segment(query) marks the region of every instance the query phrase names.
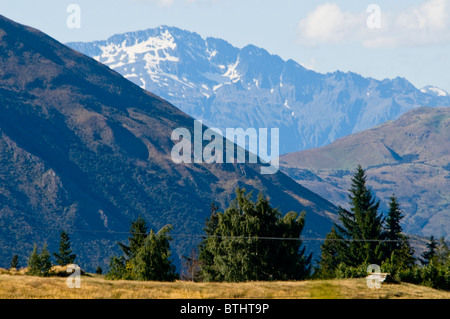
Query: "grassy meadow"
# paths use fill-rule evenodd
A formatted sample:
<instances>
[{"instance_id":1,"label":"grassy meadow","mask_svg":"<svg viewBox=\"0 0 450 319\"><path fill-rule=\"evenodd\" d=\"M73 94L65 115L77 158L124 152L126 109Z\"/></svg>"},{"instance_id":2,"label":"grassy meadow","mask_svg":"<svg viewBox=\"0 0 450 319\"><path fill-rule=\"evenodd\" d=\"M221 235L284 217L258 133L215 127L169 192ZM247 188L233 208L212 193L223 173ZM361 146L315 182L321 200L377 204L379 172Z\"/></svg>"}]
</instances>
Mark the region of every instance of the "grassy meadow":
<instances>
[{"instance_id":1,"label":"grassy meadow","mask_svg":"<svg viewBox=\"0 0 450 319\"><path fill-rule=\"evenodd\" d=\"M0 299L42 299L46 298L55 299L146 299L248 299L254 298L267 299L356 299L450 299L450 292L436 290L428 287L409 284L383 284L380 289L369 289L364 278L359 279L327 280L312 280L293 282L256 282L234 283L196 283L184 281L166 282L146 282L119 280L115 281L107 280L102 276L90 274L81 277L81 288L68 288L64 277L38 277L25 275L23 271L13 272L2 270L0 274Z\"/></svg>"}]
</instances>

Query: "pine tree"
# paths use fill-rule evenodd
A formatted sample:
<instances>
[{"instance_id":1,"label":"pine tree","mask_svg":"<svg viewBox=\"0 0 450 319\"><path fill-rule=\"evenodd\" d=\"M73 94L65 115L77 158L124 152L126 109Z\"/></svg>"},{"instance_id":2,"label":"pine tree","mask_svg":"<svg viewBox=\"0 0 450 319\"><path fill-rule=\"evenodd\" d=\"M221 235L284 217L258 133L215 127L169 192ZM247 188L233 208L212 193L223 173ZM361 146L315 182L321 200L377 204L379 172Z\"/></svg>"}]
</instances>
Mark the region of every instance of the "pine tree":
<instances>
[{"instance_id":1,"label":"pine tree","mask_svg":"<svg viewBox=\"0 0 450 319\"><path fill-rule=\"evenodd\" d=\"M415 263L414 250L410 245L408 240L405 237L404 239L400 244L400 245L397 249L392 252L391 256L394 255L396 259L396 265L398 269L407 269L413 267Z\"/></svg>"},{"instance_id":2,"label":"pine tree","mask_svg":"<svg viewBox=\"0 0 450 319\"><path fill-rule=\"evenodd\" d=\"M278 209L272 208L269 202L262 194L258 195L256 203L251 200L252 193L246 194L246 190L237 188L236 193L236 198L222 214L213 210L205 228L206 236L199 247L199 258L201 266L201 274L206 281L233 281L302 279L308 276L310 272L311 255L305 256L305 249L300 249L301 244L300 235L304 226L305 214L301 213L289 212L283 217Z\"/></svg>"},{"instance_id":3,"label":"pine tree","mask_svg":"<svg viewBox=\"0 0 450 319\"><path fill-rule=\"evenodd\" d=\"M396 197L393 194L390 198L388 214L386 220L386 229L384 235L386 241L384 245L384 258L390 258L392 253L397 250L404 250L402 251L411 250L409 243L406 237L402 233L402 228L400 224L401 221L404 216L400 210L400 206ZM405 249L405 245L407 246Z\"/></svg>"},{"instance_id":4,"label":"pine tree","mask_svg":"<svg viewBox=\"0 0 450 319\"><path fill-rule=\"evenodd\" d=\"M28 267L27 274L37 276L45 276L49 275L52 266L50 253L47 248L47 244L45 244L40 254L38 254L37 248L37 244L34 244L33 250L28 260Z\"/></svg>"},{"instance_id":5,"label":"pine tree","mask_svg":"<svg viewBox=\"0 0 450 319\"><path fill-rule=\"evenodd\" d=\"M178 278L178 275L176 274L175 267L170 259L171 254L170 251L170 245L169 243L171 239L168 234L172 228L171 226L165 226L156 234L151 230L149 234L145 237L144 241L130 262L132 266L132 278L137 280L150 281L148 280L157 281L172 281Z\"/></svg>"},{"instance_id":6,"label":"pine tree","mask_svg":"<svg viewBox=\"0 0 450 319\"><path fill-rule=\"evenodd\" d=\"M48 276L50 273L52 267L51 256L49 251L48 250L47 244L45 244L43 248L39 257L41 266L41 274L44 276Z\"/></svg>"},{"instance_id":7,"label":"pine tree","mask_svg":"<svg viewBox=\"0 0 450 319\"><path fill-rule=\"evenodd\" d=\"M109 270L105 276L105 278L112 280L128 279L132 279L131 278L127 270L126 261L124 256L114 256L110 258L109 269Z\"/></svg>"},{"instance_id":8,"label":"pine tree","mask_svg":"<svg viewBox=\"0 0 450 319\"><path fill-rule=\"evenodd\" d=\"M37 244L34 244L32 253L31 254L28 259L28 265L27 274L37 276L41 275L41 260L37 250Z\"/></svg>"},{"instance_id":9,"label":"pine tree","mask_svg":"<svg viewBox=\"0 0 450 319\"><path fill-rule=\"evenodd\" d=\"M19 265L18 264L18 255L14 255L11 260L10 267L10 269L18 269Z\"/></svg>"},{"instance_id":10,"label":"pine tree","mask_svg":"<svg viewBox=\"0 0 450 319\"><path fill-rule=\"evenodd\" d=\"M450 262L450 249L447 244L444 237L439 238L439 242L436 251L436 255L438 263L443 264Z\"/></svg>"},{"instance_id":11,"label":"pine tree","mask_svg":"<svg viewBox=\"0 0 450 319\"><path fill-rule=\"evenodd\" d=\"M312 253L308 255L306 253L306 247L301 248L303 243L300 239L301 234L304 227L306 213L304 212L299 214L291 211L281 218L275 223L276 235L280 238L286 238L286 240L281 240L278 242L272 242L271 248L272 247L274 254L270 254L268 259L267 264L274 266L273 275L268 279L285 280L303 280L310 276L311 272L311 267Z\"/></svg>"},{"instance_id":12,"label":"pine tree","mask_svg":"<svg viewBox=\"0 0 450 319\"><path fill-rule=\"evenodd\" d=\"M145 219L140 216L136 220L131 223L130 231L129 244L128 246L122 243L118 243L121 249L125 255L128 260L132 259L143 244L147 235L147 227Z\"/></svg>"},{"instance_id":13,"label":"pine tree","mask_svg":"<svg viewBox=\"0 0 450 319\"><path fill-rule=\"evenodd\" d=\"M341 262L351 266L357 266L366 263L376 264L381 262L383 258L382 246L380 242L382 239L382 227L383 221L382 216L378 214L379 202L375 199L370 190L366 185L366 177L365 172L359 164L352 179L349 198L351 207L349 211L341 207L338 209L339 219L342 224L335 224L339 237L348 240L341 247Z\"/></svg>"},{"instance_id":14,"label":"pine tree","mask_svg":"<svg viewBox=\"0 0 450 319\"><path fill-rule=\"evenodd\" d=\"M424 253L423 251L422 255L421 255L423 259L420 260L423 265L427 265L432 259L436 257L436 250L438 245L433 235L431 236L430 237L429 241L426 245L427 249Z\"/></svg>"},{"instance_id":15,"label":"pine tree","mask_svg":"<svg viewBox=\"0 0 450 319\"><path fill-rule=\"evenodd\" d=\"M199 252L200 276L203 280L214 281L220 280L220 274L214 264L214 257L218 252L218 247L219 247L221 238L215 235L217 230L219 226L219 222L218 207L215 203L211 203L210 210L211 214L206 220L204 231L207 237L203 237L204 240L199 244L198 249Z\"/></svg>"},{"instance_id":16,"label":"pine tree","mask_svg":"<svg viewBox=\"0 0 450 319\"><path fill-rule=\"evenodd\" d=\"M397 241L402 239L402 228L400 224L401 219L404 217L400 210L400 206L394 194L390 198L388 214L386 221L386 229L387 227L386 238L389 240L394 241L394 249L396 245L401 246Z\"/></svg>"},{"instance_id":17,"label":"pine tree","mask_svg":"<svg viewBox=\"0 0 450 319\"><path fill-rule=\"evenodd\" d=\"M73 264L76 257L76 255L71 253L73 252L72 251L70 247L70 238L67 232L63 231L62 231L60 235L59 253L53 253L54 256L58 265L63 266L71 264Z\"/></svg>"},{"instance_id":18,"label":"pine tree","mask_svg":"<svg viewBox=\"0 0 450 319\"><path fill-rule=\"evenodd\" d=\"M321 258L319 264L318 275L322 278L334 278L334 271L338 265L342 260L342 256L340 256L342 249L341 247L342 243L341 241L342 239L337 232L335 227L333 226L330 232L326 236L325 240L321 247Z\"/></svg>"},{"instance_id":19,"label":"pine tree","mask_svg":"<svg viewBox=\"0 0 450 319\"><path fill-rule=\"evenodd\" d=\"M169 225L163 227L157 234L152 230L148 234L146 223L142 217L138 217L137 221L132 221L130 229L129 246L119 243L124 255L119 257L113 256L110 260L109 270L106 275L106 278L111 279L146 280L171 281L179 278L171 259L170 242L172 239L168 234L173 227Z\"/></svg>"}]
</instances>

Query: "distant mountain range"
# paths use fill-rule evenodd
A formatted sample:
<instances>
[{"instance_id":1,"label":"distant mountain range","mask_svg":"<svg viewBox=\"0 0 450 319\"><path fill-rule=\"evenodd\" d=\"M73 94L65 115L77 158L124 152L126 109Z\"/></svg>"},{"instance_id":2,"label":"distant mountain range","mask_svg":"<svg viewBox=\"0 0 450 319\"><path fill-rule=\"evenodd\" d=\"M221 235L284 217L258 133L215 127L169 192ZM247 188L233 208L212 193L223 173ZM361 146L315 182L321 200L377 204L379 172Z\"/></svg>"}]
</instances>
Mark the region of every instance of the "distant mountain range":
<instances>
[{"instance_id":1,"label":"distant mountain range","mask_svg":"<svg viewBox=\"0 0 450 319\"><path fill-rule=\"evenodd\" d=\"M395 192L405 216L403 226L406 232L425 236L450 237L450 108L423 108L409 111L398 119L365 131L342 138L327 146L289 154L281 157L280 161L281 169L304 186L314 191L338 205L348 207L348 191L350 187L352 174L357 165L360 164L367 170L368 184L381 201L381 208L387 211L388 198Z\"/></svg>"},{"instance_id":2,"label":"distant mountain range","mask_svg":"<svg viewBox=\"0 0 450 319\"><path fill-rule=\"evenodd\" d=\"M271 175L260 175L261 164L175 164L171 158L171 150L175 143L170 139L174 128L188 128L192 133L195 120L159 97L140 88L109 68L94 60L69 48L37 30L18 24L0 15L0 267L8 267L12 256L18 253L20 265L24 266L35 242L41 248L46 241L51 251L56 251L61 230L69 231L73 251L78 256L76 262L85 269L93 271L99 265L106 270L111 255L118 252L117 241L126 242L131 221L142 215L152 229L157 230L169 223L173 225L173 246L175 262L188 253L202 237L205 220L210 214L210 204L215 200L223 210L232 198L236 187L244 187L249 191L265 193L274 205L284 212L306 210L306 225L303 235L309 237L323 237L330 229L337 207L302 186L281 172ZM162 50L157 52L161 65L173 58ZM186 40L185 45L195 47L197 43ZM319 244L308 242L308 250ZM177 81L174 77L167 88Z\"/></svg>"},{"instance_id":3,"label":"distant mountain range","mask_svg":"<svg viewBox=\"0 0 450 319\"><path fill-rule=\"evenodd\" d=\"M115 35L104 41L67 43L67 45L101 62L141 87L156 94L169 101L194 118L203 120L203 124L221 129L241 127L268 128L280 128L280 154L287 153L326 145L344 136L364 130L397 118L407 111L421 106L440 107L450 107L450 95L439 88L429 86L419 90L404 78L378 80L363 77L353 72L337 72L322 74L306 69L293 60L285 61L261 48L250 45L240 49L221 39L211 38L204 39L198 34L173 27L161 26L153 29Z\"/></svg>"}]
</instances>

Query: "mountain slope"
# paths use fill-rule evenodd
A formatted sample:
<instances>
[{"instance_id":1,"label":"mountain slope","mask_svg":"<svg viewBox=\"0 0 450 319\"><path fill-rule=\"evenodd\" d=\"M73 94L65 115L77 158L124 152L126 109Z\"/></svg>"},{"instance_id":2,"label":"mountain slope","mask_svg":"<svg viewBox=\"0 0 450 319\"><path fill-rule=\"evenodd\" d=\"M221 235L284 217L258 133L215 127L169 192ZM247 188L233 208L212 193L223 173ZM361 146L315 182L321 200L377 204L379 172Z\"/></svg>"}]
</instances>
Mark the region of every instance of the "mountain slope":
<instances>
[{"instance_id":1,"label":"mountain slope","mask_svg":"<svg viewBox=\"0 0 450 319\"><path fill-rule=\"evenodd\" d=\"M285 155L280 160L281 169L304 186L329 199L335 204L347 207L350 179L356 166L360 164L367 170L368 182L380 200L385 211L389 196L395 193L405 214L404 228L407 232L420 235L450 236L450 113L450 108L419 108L408 112L398 119L379 126L338 140L328 146Z\"/></svg>"},{"instance_id":2,"label":"mountain slope","mask_svg":"<svg viewBox=\"0 0 450 319\"><path fill-rule=\"evenodd\" d=\"M222 129L240 127L268 128L275 127L280 129L280 154L326 145L341 137L370 128L396 118L407 111L420 106L450 106L450 96L437 88L418 90L404 78L386 79L381 81L351 73L337 72L322 74L306 69L292 60L285 60L251 44L239 50L224 40L213 38L202 39L198 34L171 27L162 26L157 28L115 35L104 41L68 43L74 49L90 56L120 73L136 84L166 99L194 118L204 120L204 124Z\"/></svg>"},{"instance_id":3,"label":"mountain slope","mask_svg":"<svg viewBox=\"0 0 450 319\"><path fill-rule=\"evenodd\" d=\"M71 236L73 252L78 256L77 261L82 267L92 270L99 265L105 269L111 255L117 252L117 241L126 241L130 222L140 215L146 219L150 228L157 230L168 223L173 224L174 249L176 262L198 242L212 201L218 202L223 209L234 196L234 189L239 186L257 192L261 191L268 195L272 203L284 212L307 210L305 236L322 236L328 231L336 209L332 204L301 186L281 172L271 175L260 175L260 164L175 164L171 158L172 146L171 133L175 128L186 127L193 133L193 119L164 100L138 87L107 67L65 46L35 29L17 24L0 15L0 261L1 267L7 267L13 255L18 253L22 267L34 244L48 242L50 251L57 251L60 230L66 229Z\"/></svg>"}]
</instances>

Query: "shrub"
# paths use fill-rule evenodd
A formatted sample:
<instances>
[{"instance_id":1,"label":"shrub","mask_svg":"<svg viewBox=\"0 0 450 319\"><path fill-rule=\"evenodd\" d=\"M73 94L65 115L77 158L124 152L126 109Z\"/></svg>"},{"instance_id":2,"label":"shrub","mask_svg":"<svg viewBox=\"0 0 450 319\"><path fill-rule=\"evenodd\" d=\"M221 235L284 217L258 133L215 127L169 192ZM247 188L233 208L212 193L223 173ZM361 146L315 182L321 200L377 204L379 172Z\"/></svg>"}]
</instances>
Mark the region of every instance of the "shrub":
<instances>
[{"instance_id":1,"label":"shrub","mask_svg":"<svg viewBox=\"0 0 450 319\"><path fill-rule=\"evenodd\" d=\"M431 287L432 288L446 290L450 290L450 271L448 263L446 264L440 264L432 260L427 265L421 266L416 265L408 269L400 270L399 275L401 281L415 284L419 284Z\"/></svg>"},{"instance_id":2,"label":"shrub","mask_svg":"<svg viewBox=\"0 0 450 319\"><path fill-rule=\"evenodd\" d=\"M356 267L350 266L348 266L344 263L340 263L337 267L334 274L334 277L338 279L351 278L362 278L367 276L367 268L370 264L364 263Z\"/></svg>"}]
</instances>

